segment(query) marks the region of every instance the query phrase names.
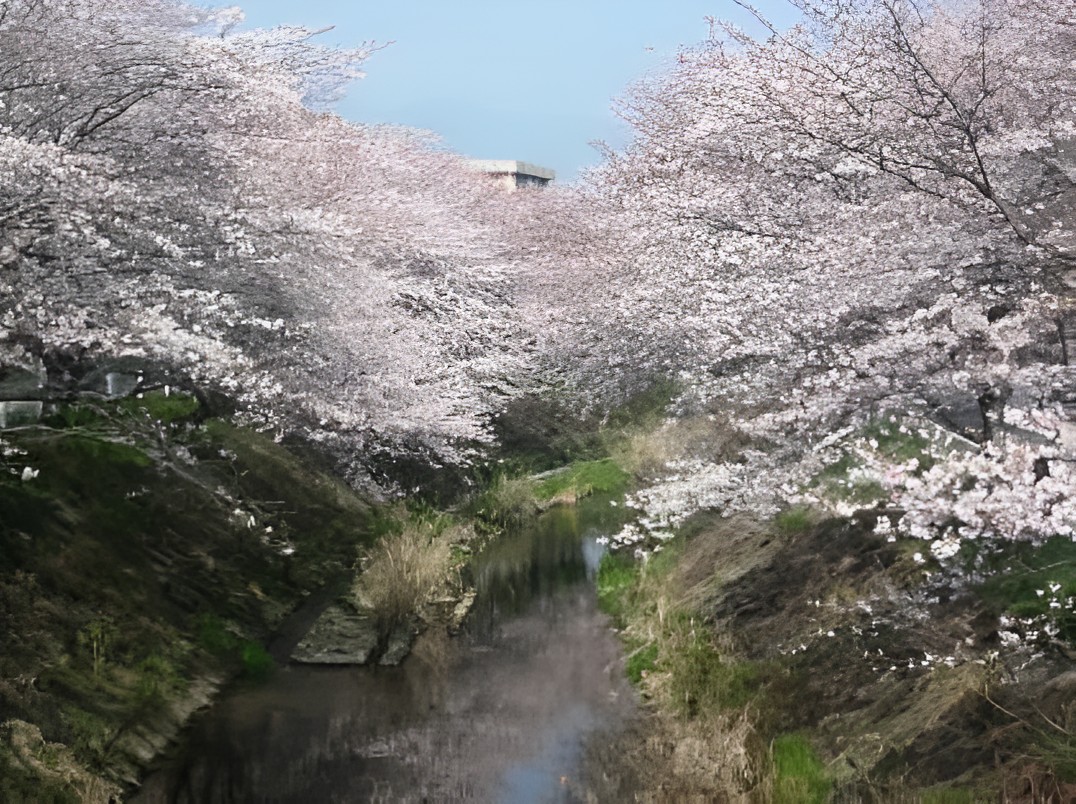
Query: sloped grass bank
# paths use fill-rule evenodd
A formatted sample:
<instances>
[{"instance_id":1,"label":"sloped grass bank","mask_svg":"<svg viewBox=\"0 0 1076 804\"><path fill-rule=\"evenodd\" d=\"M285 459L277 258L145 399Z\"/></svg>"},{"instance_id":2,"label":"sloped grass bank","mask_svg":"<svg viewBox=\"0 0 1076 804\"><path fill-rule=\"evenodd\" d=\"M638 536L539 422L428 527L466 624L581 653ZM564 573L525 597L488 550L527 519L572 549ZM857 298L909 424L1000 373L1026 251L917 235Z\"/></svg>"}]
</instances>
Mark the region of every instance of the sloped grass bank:
<instances>
[{"instance_id":1,"label":"sloped grass bank","mask_svg":"<svg viewBox=\"0 0 1076 804\"><path fill-rule=\"evenodd\" d=\"M239 677L254 682L272 672L273 663L264 646L270 633L310 590L350 570L359 544L370 539L369 506L344 484L264 436L217 420L202 421L198 401L182 394L149 394L115 403L97 402L59 407L38 426L3 432L0 471L0 664L0 723L8 723L0 740L0 800L95 800L93 790L114 791L135 781L142 767L170 739L193 708L205 704L224 678ZM41 732L42 741L22 740L31 724Z\"/></svg>"},{"instance_id":2,"label":"sloped grass bank","mask_svg":"<svg viewBox=\"0 0 1076 804\"><path fill-rule=\"evenodd\" d=\"M615 555L604 558L598 577L599 601L619 627L628 656L625 671L650 703L649 719L632 745L617 746L655 784L656 795L745 797L759 801L969 801L1028 800L1030 789L1060 795L1073 790L1073 691L1067 615L1050 606L1051 595L1066 600L1074 548L1068 539L1037 548L1015 546L976 561L997 563L1000 573L982 585L955 592L936 567L916 563L908 546L874 534L874 515L820 521L797 512L768 523L706 514L696 516L664 550L643 564ZM1052 616L1057 635L1021 653L999 654L999 613L1039 623Z\"/></svg>"}]
</instances>

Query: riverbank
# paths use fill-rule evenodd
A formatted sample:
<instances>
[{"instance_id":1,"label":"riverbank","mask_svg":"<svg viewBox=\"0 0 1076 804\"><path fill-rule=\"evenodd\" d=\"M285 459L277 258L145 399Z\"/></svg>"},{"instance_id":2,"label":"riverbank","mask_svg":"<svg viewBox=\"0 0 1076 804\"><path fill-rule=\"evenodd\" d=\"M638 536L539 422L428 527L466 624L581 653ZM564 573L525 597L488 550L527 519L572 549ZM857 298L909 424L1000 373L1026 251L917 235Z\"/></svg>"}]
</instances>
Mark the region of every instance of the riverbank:
<instances>
[{"instance_id":1,"label":"riverbank","mask_svg":"<svg viewBox=\"0 0 1076 804\"><path fill-rule=\"evenodd\" d=\"M619 623L627 654L626 671L650 706L634 732L597 751L591 761L602 768L611 793L673 800L694 797L733 801L1037 802L1072 793L1073 652L1062 641L1044 650L1015 651L1002 644L998 620L1022 604L1020 589L1050 588L1046 578L1070 572L1076 558L1072 543L1053 545L1037 570L1028 555L1010 556L1013 569L988 582L958 589L932 565L925 566L909 546L876 533L877 514L796 523L729 518L710 513L694 517L665 551L645 564L611 556L599 572L599 599Z\"/></svg>"},{"instance_id":2,"label":"riverbank","mask_svg":"<svg viewBox=\"0 0 1076 804\"><path fill-rule=\"evenodd\" d=\"M185 394L156 392L121 400L88 399L56 407L39 422L2 433L4 471L0 473L0 620L0 721L6 724L0 744L0 797L7 801L104 801L136 783L144 767L174 739L193 713L207 705L227 678L254 681L272 672L273 661L265 646L287 616L316 590L351 574L359 545L371 539L371 505L322 467L267 437L211 417L198 400Z\"/></svg>"}]
</instances>

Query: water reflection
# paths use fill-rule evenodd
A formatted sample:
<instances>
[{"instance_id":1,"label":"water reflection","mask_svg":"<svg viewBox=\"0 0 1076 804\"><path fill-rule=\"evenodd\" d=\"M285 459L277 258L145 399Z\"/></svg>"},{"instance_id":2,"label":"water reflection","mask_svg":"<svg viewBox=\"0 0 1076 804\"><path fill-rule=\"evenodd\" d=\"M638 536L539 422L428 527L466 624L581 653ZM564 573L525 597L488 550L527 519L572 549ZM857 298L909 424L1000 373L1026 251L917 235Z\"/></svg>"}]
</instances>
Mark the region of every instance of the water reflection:
<instances>
[{"instance_id":1,"label":"water reflection","mask_svg":"<svg viewBox=\"0 0 1076 804\"><path fill-rule=\"evenodd\" d=\"M618 646L596 604L592 580L602 552L594 537L616 525L607 500L593 500L577 509L556 509L543 516L532 530L494 543L476 564L477 607L460 638L428 633L401 668L284 668L266 685L232 694L195 728L185 752L148 779L136 802L329 802L470 799L485 801L574 801L582 795L576 775L585 739L596 728L613 725L632 708L632 696L617 665Z\"/></svg>"}]
</instances>

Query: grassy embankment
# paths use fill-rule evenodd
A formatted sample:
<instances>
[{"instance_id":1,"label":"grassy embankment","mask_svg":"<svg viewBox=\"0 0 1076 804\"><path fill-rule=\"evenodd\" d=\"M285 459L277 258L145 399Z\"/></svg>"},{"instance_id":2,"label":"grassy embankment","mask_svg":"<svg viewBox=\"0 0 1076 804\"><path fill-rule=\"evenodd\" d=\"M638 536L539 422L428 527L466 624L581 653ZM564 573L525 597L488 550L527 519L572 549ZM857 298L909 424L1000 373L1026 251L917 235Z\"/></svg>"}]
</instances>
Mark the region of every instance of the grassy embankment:
<instances>
[{"instance_id":1,"label":"grassy embankment","mask_svg":"<svg viewBox=\"0 0 1076 804\"><path fill-rule=\"evenodd\" d=\"M787 510L767 523L700 513L664 551L643 564L618 555L607 556L598 574L600 602L619 625L627 652L626 672L652 707L647 743L624 746L627 761L652 769L649 781L665 795L737 794L768 802L880 801L909 802L990 802L1034 783L1039 791L1064 790L1076 779L1076 715L1065 671L1076 631L1072 610L1055 605L1076 595L1076 547L1070 539L978 550L965 556L967 575L987 581L955 584L935 563L918 564L911 557L923 543L889 542L873 533L876 513L841 521L804 507ZM1013 671L1033 650L1005 665L996 652L997 616L1030 617L1057 630L1055 644L1047 646L1036 670ZM826 469L811 485L837 499L884 503L880 487L862 479L850 457ZM866 433L886 452L930 466L926 442L879 423Z\"/></svg>"},{"instance_id":2,"label":"grassy embankment","mask_svg":"<svg viewBox=\"0 0 1076 804\"><path fill-rule=\"evenodd\" d=\"M218 685L231 676L256 679L271 671L272 661L263 645L281 620L311 590L349 570L358 545L369 537L369 506L328 472L260 435L205 416L194 397L155 393L115 403L85 403L61 407L38 426L3 432L4 457L0 480L0 622L0 722L9 722L0 741L0 799L7 801L70 801L103 799L137 777L141 765L166 743L192 709L207 702ZM25 466L38 473L23 479Z\"/></svg>"}]
</instances>

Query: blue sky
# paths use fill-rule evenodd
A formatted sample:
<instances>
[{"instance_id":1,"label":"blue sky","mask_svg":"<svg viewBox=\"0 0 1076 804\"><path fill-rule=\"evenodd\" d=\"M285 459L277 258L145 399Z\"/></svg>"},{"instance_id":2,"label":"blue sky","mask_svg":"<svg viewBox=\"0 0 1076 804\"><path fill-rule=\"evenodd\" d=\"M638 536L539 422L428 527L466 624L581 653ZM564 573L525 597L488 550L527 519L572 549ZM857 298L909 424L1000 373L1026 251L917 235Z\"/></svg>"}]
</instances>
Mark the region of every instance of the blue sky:
<instances>
[{"instance_id":1,"label":"blue sky","mask_svg":"<svg viewBox=\"0 0 1076 804\"><path fill-rule=\"evenodd\" d=\"M294 23L311 27L336 26L321 39L330 44L354 45L369 40L394 43L373 56L366 66L368 77L358 82L337 110L346 118L362 122L403 124L436 131L450 149L478 158L523 160L556 169L559 181L572 181L581 167L599 161L590 141L603 140L619 147L629 134L610 110L611 102L634 81L673 62L680 48L702 41L708 33L707 15L732 20L751 29L752 19L730 0L379 0L302 0L231 0L242 7L252 28ZM786 0L758 0L755 4L775 22L787 26L794 12ZM206 5L229 4L210 0Z\"/></svg>"}]
</instances>

